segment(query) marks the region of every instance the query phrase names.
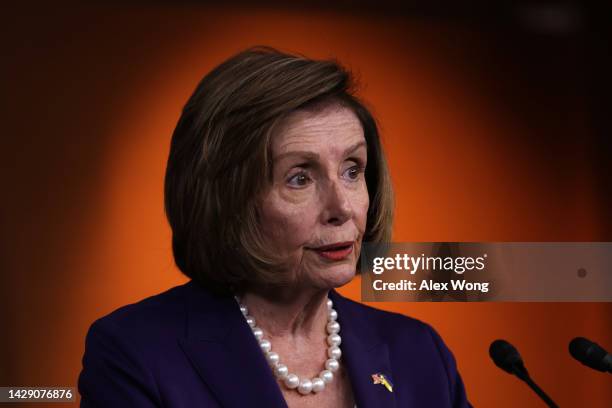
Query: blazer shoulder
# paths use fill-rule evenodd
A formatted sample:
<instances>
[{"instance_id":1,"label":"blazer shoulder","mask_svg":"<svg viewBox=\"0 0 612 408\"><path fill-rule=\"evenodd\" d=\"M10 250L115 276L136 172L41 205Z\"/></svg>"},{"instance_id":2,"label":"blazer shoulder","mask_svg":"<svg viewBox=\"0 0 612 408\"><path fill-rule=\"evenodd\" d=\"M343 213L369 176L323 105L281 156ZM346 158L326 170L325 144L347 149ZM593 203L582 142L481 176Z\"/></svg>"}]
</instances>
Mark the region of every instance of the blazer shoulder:
<instances>
[{"instance_id":1,"label":"blazer shoulder","mask_svg":"<svg viewBox=\"0 0 612 408\"><path fill-rule=\"evenodd\" d=\"M145 298L139 301L122 306L99 318L93 324L112 326L130 333L152 334L151 332L162 329L166 331L172 326L183 327L178 325L184 323L182 318L185 314L185 292L189 283L185 283L168 289L160 293Z\"/></svg>"},{"instance_id":2,"label":"blazer shoulder","mask_svg":"<svg viewBox=\"0 0 612 408\"><path fill-rule=\"evenodd\" d=\"M82 359L82 369L78 378L78 388L81 398L81 407L106 406L118 406L157 407L162 406L157 380L158 366L158 356L173 349L173 334L181 331L181 312L184 308L182 299L185 285L180 285L133 303L118 308L104 316L95 320L88 329L85 340L85 349Z\"/></svg>"}]
</instances>

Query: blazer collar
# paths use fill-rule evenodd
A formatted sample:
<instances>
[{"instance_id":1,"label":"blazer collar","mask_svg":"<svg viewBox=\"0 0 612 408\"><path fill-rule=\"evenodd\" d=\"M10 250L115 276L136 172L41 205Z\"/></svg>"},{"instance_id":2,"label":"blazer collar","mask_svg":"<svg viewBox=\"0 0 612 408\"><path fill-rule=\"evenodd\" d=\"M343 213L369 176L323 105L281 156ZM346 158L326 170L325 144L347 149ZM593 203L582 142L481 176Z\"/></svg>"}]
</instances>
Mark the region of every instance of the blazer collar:
<instances>
[{"instance_id":1,"label":"blazer collar","mask_svg":"<svg viewBox=\"0 0 612 408\"><path fill-rule=\"evenodd\" d=\"M276 408L288 408L285 400L274 376L250 328L244 319L234 298L230 296L216 296L192 281L186 285L187 322L185 336L179 340L181 347L204 382L208 385L222 407L243 407L257 401L257 405ZM341 295L332 289L329 295L338 313L338 321L341 325L342 355L358 408L395 407L394 392L390 392L382 385L373 383L372 374L382 373L393 382L388 347L376 329L366 318L361 306Z\"/></svg>"}]
</instances>

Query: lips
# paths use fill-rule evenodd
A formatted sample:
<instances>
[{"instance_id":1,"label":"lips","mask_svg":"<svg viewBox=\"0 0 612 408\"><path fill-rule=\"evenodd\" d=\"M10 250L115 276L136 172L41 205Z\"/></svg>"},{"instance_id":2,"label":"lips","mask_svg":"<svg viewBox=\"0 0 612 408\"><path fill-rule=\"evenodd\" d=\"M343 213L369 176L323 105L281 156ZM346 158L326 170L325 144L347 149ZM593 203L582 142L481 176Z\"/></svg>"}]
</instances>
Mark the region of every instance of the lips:
<instances>
[{"instance_id":1,"label":"lips","mask_svg":"<svg viewBox=\"0 0 612 408\"><path fill-rule=\"evenodd\" d=\"M353 241L348 241L344 242L340 242L315 248L313 248L314 250L319 251L326 251L343 250L353 245Z\"/></svg>"},{"instance_id":2,"label":"lips","mask_svg":"<svg viewBox=\"0 0 612 408\"><path fill-rule=\"evenodd\" d=\"M352 240L347 242L342 242L319 247L313 249L320 257L329 261L340 261L346 259L352 252L353 248L353 244Z\"/></svg>"}]
</instances>

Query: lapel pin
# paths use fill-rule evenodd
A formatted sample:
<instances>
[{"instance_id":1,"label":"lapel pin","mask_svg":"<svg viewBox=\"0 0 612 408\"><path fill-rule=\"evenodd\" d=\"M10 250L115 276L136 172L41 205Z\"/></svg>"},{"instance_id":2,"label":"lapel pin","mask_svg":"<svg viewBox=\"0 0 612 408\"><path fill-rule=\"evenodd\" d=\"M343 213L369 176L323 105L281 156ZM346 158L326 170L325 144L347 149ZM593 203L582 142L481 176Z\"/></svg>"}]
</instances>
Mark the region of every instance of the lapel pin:
<instances>
[{"instance_id":1,"label":"lapel pin","mask_svg":"<svg viewBox=\"0 0 612 408\"><path fill-rule=\"evenodd\" d=\"M380 384L384 385L386 389L390 392L394 391L393 390L393 386L391 382L382 374L380 373L375 373L377 374L372 374L373 384Z\"/></svg>"}]
</instances>

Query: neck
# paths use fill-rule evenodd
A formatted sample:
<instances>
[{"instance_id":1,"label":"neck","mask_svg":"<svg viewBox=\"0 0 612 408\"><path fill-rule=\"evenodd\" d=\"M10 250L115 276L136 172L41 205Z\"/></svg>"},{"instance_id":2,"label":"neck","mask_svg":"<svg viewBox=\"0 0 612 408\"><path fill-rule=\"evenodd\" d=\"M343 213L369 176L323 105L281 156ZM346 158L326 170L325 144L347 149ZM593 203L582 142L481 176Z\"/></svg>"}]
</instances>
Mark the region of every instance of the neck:
<instances>
[{"instance_id":1,"label":"neck","mask_svg":"<svg viewBox=\"0 0 612 408\"><path fill-rule=\"evenodd\" d=\"M319 337L321 333L325 333L325 327L327 323L328 315L327 307L328 289L313 288L305 290L301 288L284 289L280 290L276 289L253 288L243 295L242 303L247 306L250 315L254 317L259 327L263 330L267 337L278 338L307 337L305 338Z\"/></svg>"}]
</instances>

